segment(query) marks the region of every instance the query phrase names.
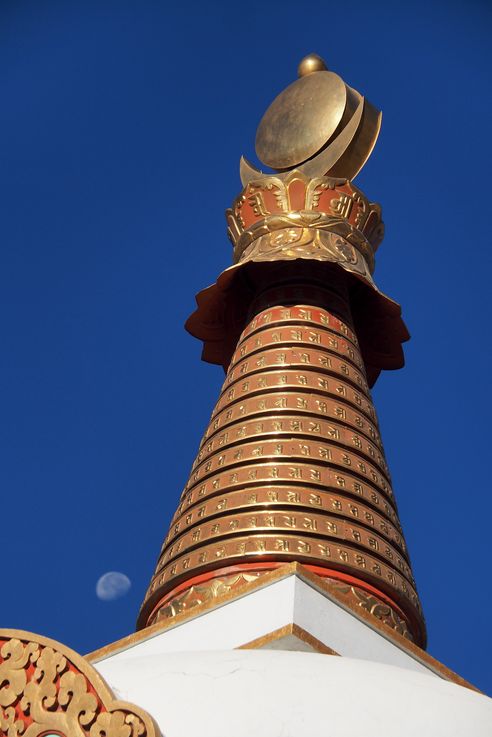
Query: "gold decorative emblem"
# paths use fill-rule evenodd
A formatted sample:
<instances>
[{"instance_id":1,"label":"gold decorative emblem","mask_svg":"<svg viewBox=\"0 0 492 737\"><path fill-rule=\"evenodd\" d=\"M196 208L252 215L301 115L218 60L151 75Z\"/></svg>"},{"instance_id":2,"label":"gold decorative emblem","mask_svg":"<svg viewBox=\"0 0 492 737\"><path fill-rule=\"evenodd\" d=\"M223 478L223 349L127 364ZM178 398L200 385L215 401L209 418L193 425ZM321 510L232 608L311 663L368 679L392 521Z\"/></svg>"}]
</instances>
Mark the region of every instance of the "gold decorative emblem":
<instances>
[{"instance_id":1,"label":"gold decorative emblem","mask_svg":"<svg viewBox=\"0 0 492 737\"><path fill-rule=\"evenodd\" d=\"M234 249L234 264L223 272L214 284L197 295L198 308L188 320L185 326L190 333L204 342L203 360L220 364L227 369L242 328L245 324L255 294L251 286L255 278L265 279L267 274L292 262L316 264L316 280L330 282L331 274L326 268L334 264L347 274L358 297L351 306L355 327L363 336L361 342L362 356L371 387L382 369L400 368L404 363L401 343L410 337L401 318L401 307L378 289L372 277L375 265L375 254L385 234L380 205L371 201L348 180L322 176L308 178L299 168L281 175L262 176L248 182L226 213L228 233Z\"/></svg>"},{"instance_id":2,"label":"gold decorative emblem","mask_svg":"<svg viewBox=\"0 0 492 737\"><path fill-rule=\"evenodd\" d=\"M256 152L262 162L276 170L281 178L294 169L298 169L308 177L328 176L353 179L362 168L369 157L378 137L381 123L381 113L358 92L350 87L336 74L328 70L323 60L314 53L301 61L299 68L299 78L277 96L264 115L258 127L256 139ZM240 164L240 172L243 185L261 175L260 171L242 156Z\"/></svg>"},{"instance_id":3,"label":"gold decorative emblem","mask_svg":"<svg viewBox=\"0 0 492 737\"><path fill-rule=\"evenodd\" d=\"M379 205L368 201L364 194L348 181L324 177L309 179L295 169L282 180L275 176L265 177L249 182L226 213L229 237L234 247L234 263L257 259L253 257L251 248L256 240L263 237L263 251L266 239L274 245L297 241L296 232L304 228L311 237L318 233L338 235L338 242L346 244L346 251L355 249L366 263L362 273L374 271L374 255L383 237L384 229ZM349 259L336 248L330 256L318 258L342 263L348 261L354 263L354 255ZM273 247L271 260L282 260L285 256ZM295 258L312 258L297 248ZM324 250L320 244L320 252Z\"/></svg>"},{"instance_id":4,"label":"gold decorative emblem","mask_svg":"<svg viewBox=\"0 0 492 737\"><path fill-rule=\"evenodd\" d=\"M19 630L0 630L0 737L47 737L51 735L62 737L160 737L161 733L152 718L143 710L129 703L117 701L102 677L84 658L65 646L48 638Z\"/></svg>"},{"instance_id":5,"label":"gold decorative emblem","mask_svg":"<svg viewBox=\"0 0 492 737\"><path fill-rule=\"evenodd\" d=\"M344 596L351 604L361 608L374 616L386 625L407 639L413 642L414 638L411 633L405 620L395 609L377 597L357 587L348 585L331 579L329 581L331 587Z\"/></svg>"},{"instance_id":6,"label":"gold decorative emblem","mask_svg":"<svg viewBox=\"0 0 492 737\"><path fill-rule=\"evenodd\" d=\"M154 616L149 620L149 624L168 619L215 600L219 601L227 594L241 588L246 584L256 581L262 572L256 571L252 572L241 572L232 574L193 585L177 595L173 595L156 610Z\"/></svg>"}]
</instances>

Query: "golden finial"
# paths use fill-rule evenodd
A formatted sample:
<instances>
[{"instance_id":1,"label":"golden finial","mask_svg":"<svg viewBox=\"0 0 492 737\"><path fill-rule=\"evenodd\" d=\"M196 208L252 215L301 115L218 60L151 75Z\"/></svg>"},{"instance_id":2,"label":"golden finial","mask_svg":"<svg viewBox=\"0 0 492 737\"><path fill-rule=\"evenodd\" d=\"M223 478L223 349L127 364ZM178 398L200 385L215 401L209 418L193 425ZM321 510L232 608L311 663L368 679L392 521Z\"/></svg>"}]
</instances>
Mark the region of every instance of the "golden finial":
<instances>
[{"instance_id":1,"label":"golden finial","mask_svg":"<svg viewBox=\"0 0 492 737\"><path fill-rule=\"evenodd\" d=\"M311 53L303 58L300 63L298 67L298 77L302 77L315 72L324 71L328 70L327 66L323 59L316 53Z\"/></svg>"},{"instance_id":2,"label":"golden finial","mask_svg":"<svg viewBox=\"0 0 492 737\"><path fill-rule=\"evenodd\" d=\"M298 68L299 77L278 95L268 108L258 126L256 138L256 152L261 162L275 170L281 179L291 170L298 169L307 177L328 176L352 180L361 169L369 157L378 137L381 121L381 113L368 102L359 92L347 85L341 77L328 69L323 59L314 52L302 59ZM240 172L243 185L262 176L262 172L242 157L240 164Z\"/></svg>"}]
</instances>

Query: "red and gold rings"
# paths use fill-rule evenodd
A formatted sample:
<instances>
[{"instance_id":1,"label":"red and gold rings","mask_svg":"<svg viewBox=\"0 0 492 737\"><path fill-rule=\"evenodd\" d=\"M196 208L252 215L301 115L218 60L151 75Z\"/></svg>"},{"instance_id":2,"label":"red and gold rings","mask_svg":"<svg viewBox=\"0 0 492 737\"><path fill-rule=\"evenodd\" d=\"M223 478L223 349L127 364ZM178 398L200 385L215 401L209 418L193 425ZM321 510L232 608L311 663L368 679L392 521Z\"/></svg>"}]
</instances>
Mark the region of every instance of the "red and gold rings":
<instances>
[{"instance_id":1,"label":"red and gold rings","mask_svg":"<svg viewBox=\"0 0 492 737\"><path fill-rule=\"evenodd\" d=\"M375 484L364 481L359 477L345 471L319 466L312 463L296 463L283 459L276 463L269 462L237 467L228 471L212 475L202 481L193 482L189 481L183 495L182 501L189 505L201 499L223 492L228 489L258 485L263 483L270 485L284 482L288 484L325 488L354 495L366 499L371 499L371 493L378 498L381 491Z\"/></svg>"},{"instance_id":2,"label":"red and gold rings","mask_svg":"<svg viewBox=\"0 0 492 737\"><path fill-rule=\"evenodd\" d=\"M301 371L312 370L321 375L328 374L334 375L345 381L351 382L357 390L365 393L370 400L369 389L365 378L361 372L343 359L318 350L304 350L296 348L269 348L256 355L248 357L239 362L235 366L230 368L223 386L223 391L228 386L239 379L264 370L273 369L277 370L282 368Z\"/></svg>"},{"instance_id":3,"label":"red and gold rings","mask_svg":"<svg viewBox=\"0 0 492 737\"><path fill-rule=\"evenodd\" d=\"M263 310L254 317L243 331L240 337L239 342L265 327L276 327L280 324L294 324L302 326L308 325L315 328L320 328L333 331L347 338L358 348L358 341L354 331L341 319L321 308L305 305L293 305L295 306L283 307L279 306Z\"/></svg>"},{"instance_id":4,"label":"red and gold rings","mask_svg":"<svg viewBox=\"0 0 492 737\"><path fill-rule=\"evenodd\" d=\"M274 390L292 390L302 392L314 392L333 397L351 404L354 408L362 412L377 426L377 419L373 404L363 393L359 392L346 382L319 374L313 371L300 371L285 369L258 373L250 377L242 377L232 384L225 388L214 410L213 416L232 400Z\"/></svg>"},{"instance_id":5,"label":"red and gold rings","mask_svg":"<svg viewBox=\"0 0 492 737\"><path fill-rule=\"evenodd\" d=\"M213 540L248 533L267 533L273 531L278 535L295 532L305 535L317 534L326 539L353 544L383 560L395 568L413 585L413 578L411 570L401 553L394 548L390 543L373 531L343 518L317 513L304 513L298 514L291 511L267 511L240 512L232 516L227 515L211 520L207 520L192 529L184 532L176 539L169 542L159 559L156 574L171 560L188 550L207 544Z\"/></svg>"},{"instance_id":6,"label":"red and gold rings","mask_svg":"<svg viewBox=\"0 0 492 737\"><path fill-rule=\"evenodd\" d=\"M354 473L370 481L380 489L386 495L391 498L393 493L387 480L375 466L354 453L324 442L308 441L293 439L259 441L221 449L206 458L194 468L190 477L192 483L196 483L212 474L225 471L235 466L256 463L261 460L265 462L285 461L289 462L308 461L331 466L337 466L345 470L349 469Z\"/></svg>"},{"instance_id":7,"label":"red and gold rings","mask_svg":"<svg viewBox=\"0 0 492 737\"><path fill-rule=\"evenodd\" d=\"M223 432L216 432L204 437L196 460L193 468L211 453L228 446L251 440L257 441L275 438L281 440L286 437L290 438L294 437L321 440L340 445L365 457L379 467L389 481L389 471L381 450L369 440L350 429L336 422L307 417L300 418L296 415L276 415L251 419L229 425Z\"/></svg>"},{"instance_id":8,"label":"red and gold rings","mask_svg":"<svg viewBox=\"0 0 492 737\"><path fill-rule=\"evenodd\" d=\"M199 501L191 507L183 505L179 507L161 550L173 539L187 529L206 520L228 513L258 509L273 511L277 510L300 513L323 512L354 520L376 531L398 547L405 555L406 547L401 532L388 520L389 512L393 512L396 524L398 521L395 514L384 501L381 513L363 504L357 499L347 498L340 494L318 490L313 490L292 486L262 486L227 493Z\"/></svg>"},{"instance_id":9,"label":"red and gold rings","mask_svg":"<svg viewBox=\"0 0 492 737\"><path fill-rule=\"evenodd\" d=\"M286 344L292 347L300 344L306 348L322 348L351 362L362 372L364 372L364 365L358 349L344 337L335 335L328 331L320 329L311 329L307 327L286 326L276 329L265 329L240 342L231 359L230 366L234 365L243 358L264 349Z\"/></svg>"},{"instance_id":10,"label":"red and gold rings","mask_svg":"<svg viewBox=\"0 0 492 737\"><path fill-rule=\"evenodd\" d=\"M381 590L410 604L416 613L420 612L420 604L415 589L409 581L391 566L387 565L372 555L364 552L346 543L340 544L329 541L324 538L287 534L250 534L223 541L210 543L200 548L181 555L162 569L154 578L148 593L149 598L159 586L162 595L191 569L196 574L204 570L208 570L238 561L265 560L297 560L301 562L314 563L360 576L377 586L381 586Z\"/></svg>"},{"instance_id":11,"label":"red and gold rings","mask_svg":"<svg viewBox=\"0 0 492 737\"><path fill-rule=\"evenodd\" d=\"M294 392L272 392L261 395L246 398L228 399L232 403L220 410L218 404L214 411L207 432L207 436L215 431L235 422L257 415L266 414L276 414L286 412L300 416L309 415L316 419L332 419L352 428L358 433L362 433L380 448L381 446L380 435L375 425L358 411L348 404L340 400L330 398L322 394Z\"/></svg>"}]
</instances>

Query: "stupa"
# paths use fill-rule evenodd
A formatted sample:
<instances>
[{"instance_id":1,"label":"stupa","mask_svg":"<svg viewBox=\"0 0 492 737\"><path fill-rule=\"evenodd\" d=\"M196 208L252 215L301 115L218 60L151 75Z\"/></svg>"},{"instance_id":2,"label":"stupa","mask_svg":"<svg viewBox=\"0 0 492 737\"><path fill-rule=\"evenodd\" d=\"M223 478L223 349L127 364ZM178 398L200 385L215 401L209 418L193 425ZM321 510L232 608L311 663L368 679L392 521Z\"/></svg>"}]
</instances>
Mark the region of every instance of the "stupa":
<instances>
[{"instance_id":1,"label":"stupa","mask_svg":"<svg viewBox=\"0 0 492 737\"><path fill-rule=\"evenodd\" d=\"M136 633L83 657L63 645L28 632L0 630L0 735L34 737L231 737L346 737L357 734L409 736L492 735L492 701L427 653L425 622L400 521L371 391L381 371L404 366L402 345L409 337L398 304L379 290L373 279L376 252L385 232L380 208L352 183L377 142L382 114L312 53L299 64L299 77L274 99L258 126L255 149L266 172L242 158L239 166L243 189L226 215L234 263L197 296L197 307L185 327L203 342L203 360L223 366L226 378L160 552L139 616Z\"/></svg>"}]
</instances>

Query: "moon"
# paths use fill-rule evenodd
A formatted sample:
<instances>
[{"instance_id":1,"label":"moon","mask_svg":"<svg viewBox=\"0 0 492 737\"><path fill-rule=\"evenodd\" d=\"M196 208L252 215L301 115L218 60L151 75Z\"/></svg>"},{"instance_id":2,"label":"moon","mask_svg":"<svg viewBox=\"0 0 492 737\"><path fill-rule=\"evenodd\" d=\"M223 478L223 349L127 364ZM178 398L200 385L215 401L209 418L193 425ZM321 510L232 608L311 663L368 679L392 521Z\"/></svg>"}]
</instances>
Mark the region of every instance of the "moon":
<instances>
[{"instance_id":1,"label":"moon","mask_svg":"<svg viewBox=\"0 0 492 737\"><path fill-rule=\"evenodd\" d=\"M103 601L113 601L126 595L131 587L131 580L124 574L120 572L110 571L102 575L98 580L96 586L96 594L99 599Z\"/></svg>"}]
</instances>

